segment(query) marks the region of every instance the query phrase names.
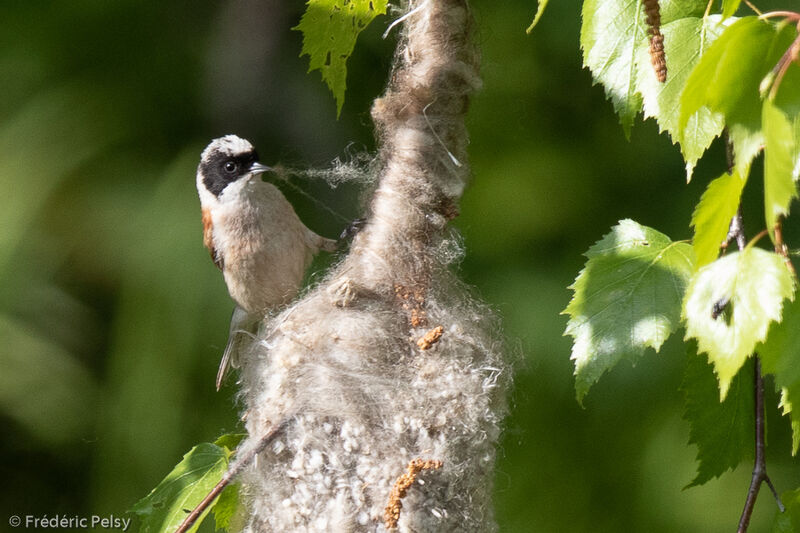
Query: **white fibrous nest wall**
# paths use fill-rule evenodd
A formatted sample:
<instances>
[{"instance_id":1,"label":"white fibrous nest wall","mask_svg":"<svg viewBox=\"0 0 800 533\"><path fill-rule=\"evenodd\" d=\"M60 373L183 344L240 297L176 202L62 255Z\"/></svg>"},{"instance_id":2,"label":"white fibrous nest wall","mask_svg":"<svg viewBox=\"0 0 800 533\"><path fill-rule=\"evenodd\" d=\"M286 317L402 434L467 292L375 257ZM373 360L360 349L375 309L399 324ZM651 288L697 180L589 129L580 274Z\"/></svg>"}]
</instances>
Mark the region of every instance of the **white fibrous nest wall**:
<instances>
[{"instance_id":1,"label":"white fibrous nest wall","mask_svg":"<svg viewBox=\"0 0 800 533\"><path fill-rule=\"evenodd\" d=\"M447 532L496 530L491 503L495 460L510 374L499 324L487 308L474 298L448 267L460 257L460 244L446 224L458 214L458 202L468 178L465 119L469 94L479 87L478 56L471 39L472 17L464 0L430 0L406 4L404 28L386 95L375 101L372 112L380 145L377 187L371 199L365 227L355 236L349 252L318 286L262 326L260 336L243 358L241 379L248 438L241 449L253 448L279 424L281 430L241 475L248 506L247 530L252 532L361 531Z\"/></svg>"}]
</instances>

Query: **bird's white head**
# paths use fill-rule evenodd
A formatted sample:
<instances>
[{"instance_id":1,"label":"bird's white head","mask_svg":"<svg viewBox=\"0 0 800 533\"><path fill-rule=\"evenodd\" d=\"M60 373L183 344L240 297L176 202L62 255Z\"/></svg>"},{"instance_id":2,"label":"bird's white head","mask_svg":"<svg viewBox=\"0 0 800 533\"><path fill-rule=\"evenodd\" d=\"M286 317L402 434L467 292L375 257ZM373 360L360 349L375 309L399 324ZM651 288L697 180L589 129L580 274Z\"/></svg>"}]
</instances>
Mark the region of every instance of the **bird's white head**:
<instances>
[{"instance_id":1,"label":"bird's white head","mask_svg":"<svg viewBox=\"0 0 800 533\"><path fill-rule=\"evenodd\" d=\"M228 135L213 140L201 154L201 159L197 172L197 187L203 204L217 202L231 184L242 184L255 175L272 170L271 168L260 163L257 152L250 142L235 135Z\"/></svg>"}]
</instances>

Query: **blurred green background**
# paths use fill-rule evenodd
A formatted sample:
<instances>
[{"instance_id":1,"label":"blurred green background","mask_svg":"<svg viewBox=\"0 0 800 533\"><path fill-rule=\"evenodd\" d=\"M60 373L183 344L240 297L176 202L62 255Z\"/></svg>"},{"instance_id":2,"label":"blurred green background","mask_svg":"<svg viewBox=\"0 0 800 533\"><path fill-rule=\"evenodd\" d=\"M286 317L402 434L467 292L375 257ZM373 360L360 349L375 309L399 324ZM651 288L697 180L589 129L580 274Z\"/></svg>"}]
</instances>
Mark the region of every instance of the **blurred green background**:
<instances>
[{"instance_id":1,"label":"blurred green background","mask_svg":"<svg viewBox=\"0 0 800 533\"><path fill-rule=\"evenodd\" d=\"M214 378L232 307L221 277L203 247L194 173L200 151L211 138L234 132L255 141L265 163L319 167L374 147L368 107L386 80L395 37L380 39L390 19L381 16L362 36L350 63L348 96L340 120L318 73L306 75L307 58L299 58L301 34L291 31L303 11L303 2L264 0L154 2L137 0L57 2L6 0L0 4L0 288L0 479L0 530L12 514L121 515L160 480L192 445L239 428L234 386L214 392ZM579 46L580 2L553 2L533 36L523 33L535 11L533 0L474 1L485 87L474 99L469 119L474 178L457 221L468 251L459 271L503 317L511 348L520 358L496 479L497 514L502 531L615 532L733 531L749 484L749 464L699 488L681 490L693 479L695 448L689 445L679 388L685 356L678 334L658 355L651 352L634 368L624 362L591 391L583 409L574 401L570 340L562 336L570 284L581 267L581 254L619 219L629 217L678 239L690 238L688 219L705 185L723 170L723 152L716 144L687 186L679 153L651 121L636 126L628 143L602 91L581 66ZM797 487L800 471L789 455L788 422L777 415L777 399L768 382L769 470L779 490ZM295 181L298 186L349 218L359 215L359 190L343 184L333 191L318 181ZM337 236L344 224L289 188L287 193L308 225L326 236ZM762 227L758 179L751 179L745 215L751 236ZM758 501L751 532L767 531L775 507L766 491ZM800 232L789 226L789 243Z\"/></svg>"}]
</instances>

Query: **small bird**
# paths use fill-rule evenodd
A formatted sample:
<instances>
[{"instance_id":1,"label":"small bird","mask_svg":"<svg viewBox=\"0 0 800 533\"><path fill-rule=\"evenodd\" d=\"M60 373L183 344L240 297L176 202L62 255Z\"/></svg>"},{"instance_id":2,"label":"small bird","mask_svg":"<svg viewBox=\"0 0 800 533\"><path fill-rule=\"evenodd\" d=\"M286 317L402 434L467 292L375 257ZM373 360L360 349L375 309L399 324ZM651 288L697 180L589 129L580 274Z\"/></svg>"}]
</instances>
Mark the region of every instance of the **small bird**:
<instances>
[{"instance_id":1,"label":"small bird","mask_svg":"<svg viewBox=\"0 0 800 533\"><path fill-rule=\"evenodd\" d=\"M235 366L236 338L241 331L251 331L269 311L291 300L298 293L305 271L318 250L335 251L337 241L322 237L305 226L287 200L277 187L260 179L259 175L274 169L261 164L251 142L233 135L227 135L212 141L202 153L196 179L201 205L204 243L217 267L221 269L230 295L236 304L232 317L229 338L218 371L216 385L218 391L230 364Z\"/></svg>"}]
</instances>

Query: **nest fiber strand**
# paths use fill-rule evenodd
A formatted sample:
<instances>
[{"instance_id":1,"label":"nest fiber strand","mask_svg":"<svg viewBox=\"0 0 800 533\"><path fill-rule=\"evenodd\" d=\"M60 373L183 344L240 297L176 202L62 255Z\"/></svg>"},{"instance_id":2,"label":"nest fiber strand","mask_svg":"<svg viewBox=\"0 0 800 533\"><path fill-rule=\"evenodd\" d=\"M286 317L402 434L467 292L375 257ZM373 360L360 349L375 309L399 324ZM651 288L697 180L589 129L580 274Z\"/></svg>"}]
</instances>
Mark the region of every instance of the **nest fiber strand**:
<instances>
[{"instance_id":1,"label":"nest fiber strand","mask_svg":"<svg viewBox=\"0 0 800 533\"><path fill-rule=\"evenodd\" d=\"M393 530L407 532L496 531L491 502L494 460L509 378L499 326L488 309L475 300L448 268L461 246L447 228L447 222L458 214L457 205L469 174L466 155L467 136L464 120L469 94L479 87L478 56L470 37L471 15L464 0L431 0L409 3L388 91L374 103L372 114L380 143L378 185L372 198L365 227L356 236L349 253L321 284L267 323L242 361L242 393L246 405L247 447L253 447L276 424L288 419L281 434L243 473L243 490L248 502L247 532L371 532ZM404 493L398 521L385 524L384 515L396 481L412 460L441 462L441 468L422 471ZM424 350L417 342L428 335Z\"/></svg>"}]
</instances>

